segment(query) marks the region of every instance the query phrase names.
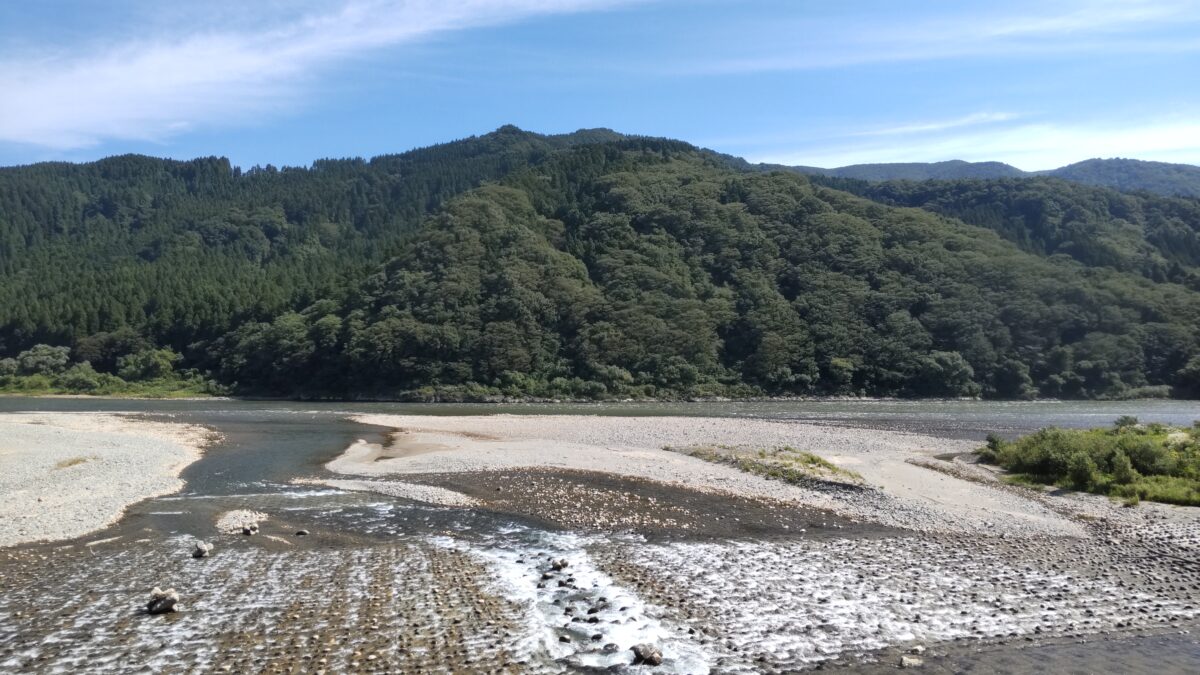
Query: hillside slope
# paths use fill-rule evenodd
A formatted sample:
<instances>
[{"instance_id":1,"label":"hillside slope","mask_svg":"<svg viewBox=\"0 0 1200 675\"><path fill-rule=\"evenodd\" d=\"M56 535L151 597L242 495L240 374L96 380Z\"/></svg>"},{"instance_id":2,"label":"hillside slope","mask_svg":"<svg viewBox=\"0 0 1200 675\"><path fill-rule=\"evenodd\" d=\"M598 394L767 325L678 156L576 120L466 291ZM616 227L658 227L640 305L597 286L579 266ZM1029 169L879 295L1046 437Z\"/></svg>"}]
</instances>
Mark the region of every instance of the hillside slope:
<instances>
[{"instance_id":1,"label":"hillside slope","mask_svg":"<svg viewBox=\"0 0 1200 675\"><path fill-rule=\"evenodd\" d=\"M1179 283L1200 291L1200 200L1157 196L1144 193L1131 195L1109 189L1085 186L1053 178L870 183L816 177L817 181L890 205L917 207L992 230L1023 249L1041 256L1066 255L1086 265L1136 273L1155 281Z\"/></svg>"},{"instance_id":2,"label":"hillside slope","mask_svg":"<svg viewBox=\"0 0 1200 675\"><path fill-rule=\"evenodd\" d=\"M1026 173L1015 167L999 162L967 162L960 159L940 162L926 163L894 163L853 165L831 169L819 169L807 167L796 167L803 173L815 173L828 176L873 181L896 180L944 180L974 178L1004 178L1024 176Z\"/></svg>"},{"instance_id":3,"label":"hillside slope","mask_svg":"<svg viewBox=\"0 0 1200 675\"><path fill-rule=\"evenodd\" d=\"M1200 167L1190 165L1125 159L1092 159L1051 170L1027 172L1001 162L968 162L957 160L928 163L894 163L853 165L830 169L806 166L786 167L775 165L759 165L766 169L789 169L803 174L870 181L991 179L1046 176L1091 186L1106 187L1126 192L1146 192L1166 196L1200 197Z\"/></svg>"},{"instance_id":4,"label":"hillside slope","mask_svg":"<svg viewBox=\"0 0 1200 675\"><path fill-rule=\"evenodd\" d=\"M1144 191L1164 195L1200 197L1200 167L1189 165L1126 159L1090 159L1050 171L1047 175L1088 185L1103 186L1126 191Z\"/></svg>"},{"instance_id":5,"label":"hillside slope","mask_svg":"<svg viewBox=\"0 0 1200 675\"><path fill-rule=\"evenodd\" d=\"M326 161L309 168L239 174L219 159L179 163L123 157L90 165L37 166L0 172L0 234L7 243L0 281L0 338L10 356L39 343L66 345L101 371L137 374L146 349L165 346L183 355L179 367L197 369L245 394L355 397L523 395L581 397L835 394L1110 397L1155 384L1191 396L1200 374L1200 293L1123 270L1022 249L985 228L923 210L885 205L812 183L793 172L738 172L723 158L674 140L543 137L507 127L487 136L371 161ZM35 358L24 356L6 369L29 369Z\"/></svg>"}]
</instances>

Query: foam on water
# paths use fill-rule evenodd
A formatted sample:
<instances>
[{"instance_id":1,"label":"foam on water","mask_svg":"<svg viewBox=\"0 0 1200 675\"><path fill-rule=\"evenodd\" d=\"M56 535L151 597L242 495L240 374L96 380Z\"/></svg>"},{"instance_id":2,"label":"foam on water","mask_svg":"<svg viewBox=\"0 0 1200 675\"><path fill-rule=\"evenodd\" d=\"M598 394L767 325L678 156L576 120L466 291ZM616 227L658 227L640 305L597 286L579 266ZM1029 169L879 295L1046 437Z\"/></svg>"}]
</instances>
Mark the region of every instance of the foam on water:
<instances>
[{"instance_id":1,"label":"foam on water","mask_svg":"<svg viewBox=\"0 0 1200 675\"><path fill-rule=\"evenodd\" d=\"M476 543L444 536L430 539L436 544L465 551L485 562L492 576L488 587L526 610L523 636L519 641L519 650L574 667L605 668L632 664L632 646L645 643L661 648L665 662L655 671L667 673L709 673L711 660L709 652L689 638L687 630L661 620L659 610L597 568L586 548L597 540L572 533L555 533L514 526Z\"/></svg>"}]
</instances>

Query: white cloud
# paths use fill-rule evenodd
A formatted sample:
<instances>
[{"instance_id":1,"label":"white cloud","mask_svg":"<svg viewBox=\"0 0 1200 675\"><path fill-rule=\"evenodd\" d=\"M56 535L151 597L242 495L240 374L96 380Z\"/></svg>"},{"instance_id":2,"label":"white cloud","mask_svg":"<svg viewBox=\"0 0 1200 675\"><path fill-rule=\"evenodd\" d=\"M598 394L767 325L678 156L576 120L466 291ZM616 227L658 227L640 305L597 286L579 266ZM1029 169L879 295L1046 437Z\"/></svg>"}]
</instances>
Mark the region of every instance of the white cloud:
<instances>
[{"instance_id":1,"label":"white cloud","mask_svg":"<svg viewBox=\"0 0 1200 675\"><path fill-rule=\"evenodd\" d=\"M66 150L92 146L108 139L159 141L197 126L240 121L302 103L305 86L321 69L375 49L403 44L440 33L516 21L539 15L597 10L630 0L343 0L330 9L297 14L277 4L263 3L261 14L247 14L244 9L216 17L203 2L199 6L205 17L174 14L164 32L162 16L146 18L156 35L71 53L27 54L0 58L0 140Z\"/></svg>"},{"instance_id":2,"label":"white cloud","mask_svg":"<svg viewBox=\"0 0 1200 675\"><path fill-rule=\"evenodd\" d=\"M981 34L1000 37L1043 35L1057 36L1083 32L1121 32L1139 24L1169 21L1194 12L1195 7L1186 2L1172 2L1141 0L1109 0L1105 2L1094 2L1059 12L1043 15L1008 17L996 23L982 26Z\"/></svg>"},{"instance_id":3,"label":"white cloud","mask_svg":"<svg viewBox=\"0 0 1200 675\"><path fill-rule=\"evenodd\" d=\"M848 14L835 18L787 24L782 32L767 24L758 26L753 41L732 34L724 37L732 44L745 43L742 54L687 64L680 71L692 75L815 70L874 63L933 60L982 56L1008 58L1065 53L1172 53L1200 51L1200 39L1185 31L1180 35L1160 34L1200 23L1200 3L1190 1L1108 0L1084 2L1073 0L1069 2L1002 2L981 11L964 4L950 16L922 17L915 11L913 20L882 20L871 14ZM1148 39L1147 31L1159 31Z\"/></svg>"},{"instance_id":4,"label":"white cloud","mask_svg":"<svg viewBox=\"0 0 1200 675\"><path fill-rule=\"evenodd\" d=\"M861 143L862 137L902 136L997 124L1017 119L1021 116L1010 112L977 112L954 118L911 122L863 129L857 128L813 128L806 126L803 130L709 138L695 140L701 146L719 148L741 148L740 152L750 152L745 148L753 148L795 146L809 147L815 143L828 142L835 138L849 144Z\"/></svg>"},{"instance_id":5,"label":"white cloud","mask_svg":"<svg viewBox=\"0 0 1200 675\"><path fill-rule=\"evenodd\" d=\"M1026 123L996 129L931 134L880 141L815 145L763 153L751 160L780 164L834 167L863 163L920 162L959 159L970 161L1002 161L1026 170L1050 169L1093 157L1134 157L1139 159L1200 164L1200 122L1194 121L1200 117L1179 117L1118 125L1098 124Z\"/></svg>"},{"instance_id":6,"label":"white cloud","mask_svg":"<svg viewBox=\"0 0 1200 675\"><path fill-rule=\"evenodd\" d=\"M904 135L933 132L1007 121L1014 119L1018 116L1012 113L984 113L976 113L953 119L916 123L861 131L854 134L860 136L881 136Z\"/></svg>"}]
</instances>

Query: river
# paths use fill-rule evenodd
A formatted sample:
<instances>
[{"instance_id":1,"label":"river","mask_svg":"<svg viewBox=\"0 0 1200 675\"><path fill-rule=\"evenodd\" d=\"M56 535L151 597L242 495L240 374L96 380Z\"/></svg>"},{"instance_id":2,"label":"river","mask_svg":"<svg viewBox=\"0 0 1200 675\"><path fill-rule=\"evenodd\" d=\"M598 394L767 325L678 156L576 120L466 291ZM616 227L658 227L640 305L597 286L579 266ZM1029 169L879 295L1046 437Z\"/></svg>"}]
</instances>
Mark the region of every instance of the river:
<instances>
[{"instance_id":1,"label":"river","mask_svg":"<svg viewBox=\"0 0 1200 675\"><path fill-rule=\"evenodd\" d=\"M739 655L754 650L788 670L840 654L862 667L881 660L876 649L915 637L936 640L960 633L956 623L929 619L950 601L973 603L971 567L961 567L956 542L913 539L895 568L876 572L900 589L908 570L928 565L931 577L957 585L906 590L889 604L868 588L860 598L848 571L874 569L885 544L848 533L844 541L815 540L648 543L643 539L548 529L541 523L485 509L440 508L372 494L293 484L293 479L331 477L322 466L358 439L382 443L386 430L349 421L347 415L361 413L428 415L565 414L758 418L901 431L980 441L990 432L1010 437L1048 426L1101 427L1126 414L1147 422L1187 425L1200 418L1200 405L1176 401L1080 402L875 401L538 404L493 405L57 398L0 398L0 412L119 412L205 425L224 437L185 471L183 491L136 504L118 524L83 539L112 543L34 546L7 562L9 591L0 602L0 667L15 670L122 670L127 663L168 670L262 670L269 666L309 666L322 653L330 669L369 670L372 655L395 667L558 671L618 666L626 656L605 650L608 643L655 642L667 651L672 672L759 672ZM991 642L990 653L951 647L929 655L929 665L940 670L986 672L995 663L1019 673L1040 663L1085 664L1100 672L1116 654L1063 641L1021 650ZM1166 672L1200 663L1200 648L1192 637L1155 635L1150 643L1130 636L1119 650L1124 671ZM270 512L263 538L216 539L218 555L200 565L183 555L195 537L210 538L215 517L234 508ZM129 616L127 606L161 578L184 589L189 610L158 628ZM746 579L714 577L697 564L707 556L725 566L735 551L737 561L757 559L776 586L744 596ZM705 611L715 623L740 614L771 628L769 641L751 627L713 639L695 631ZM1036 584L1064 583L1041 569L991 582L1010 599ZM679 589L704 576L726 595L698 605L681 604ZM570 561L568 587L545 582L550 559ZM1057 591L1084 597L1101 578L1082 577ZM1033 552L1024 569L1049 564ZM98 588L86 603L74 596L87 587ZM663 578L644 579L642 569L663 570ZM795 585L795 595L778 595L778 584ZM313 531L307 538L290 536L300 527ZM62 560L48 567L38 556ZM828 588L842 589L820 600Z\"/></svg>"}]
</instances>

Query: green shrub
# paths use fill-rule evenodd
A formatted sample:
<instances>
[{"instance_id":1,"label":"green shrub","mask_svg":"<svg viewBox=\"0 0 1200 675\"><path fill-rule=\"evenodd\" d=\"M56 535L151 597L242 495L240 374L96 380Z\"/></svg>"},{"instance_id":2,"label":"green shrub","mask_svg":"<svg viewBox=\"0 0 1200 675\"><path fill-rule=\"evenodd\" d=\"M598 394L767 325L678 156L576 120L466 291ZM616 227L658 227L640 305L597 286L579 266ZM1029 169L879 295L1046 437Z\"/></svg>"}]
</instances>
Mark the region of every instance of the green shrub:
<instances>
[{"instance_id":1,"label":"green shrub","mask_svg":"<svg viewBox=\"0 0 1200 675\"><path fill-rule=\"evenodd\" d=\"M181 357L170 349L147 349L117 359L118 375L125 380L132 381L150 380L170 377L174 372L174 367Z\"/></svg>"},{"instance_id":2,"label":"green shrub","mask_svg":"<svg viewBox=\"0 0 1200 675\"><path fill-rule=\"evenodd\" d=\"M1137 399L1167 399L1171 398L1173 388L1169 385L1147 385L1126 390L1123 397L1130 400Z\"/></svg>"},{"instance_id":3,"label":"green shrub","mask_svg":"<svg viewBox=\"0 0 1200 675\"><path fill-rule=\"evenodd\" d=\"M1200 441L1184 430L1152 425L1137 427L1124 418L1115 430L1067 430L1047 428L1011 442L1001 442L981 451L981 455L994 451L998 465L1010 472L1006 479L1015 483L1032 482L1058 485L1108 495L1129 501L1146 500L1185 505L1200 505Z\"/></svg>"},{"instance_id":4,"label":"green shrub","mask_svg":"<svg viewBox=\"0 0 1200 675\"><path fill-rule=\"evenodd\" d=\"M1112 465L1112 470L1113 480L1119 484L1128 484L1136 481L1140 476L1133 466L1127 454L1119 450L1114 455Z\"/></svg>"},{"instance_id":5,"label":"green shrub","mask_svg":"<svg viewBox=\"0 0 1200 675\"><path fill-rule=\"evenodd\" d=\"M17 385L21 390L32 392L43 391L52 389L52 382L48 376L41 374L35 374L19 378Z\"/></svg>"},{"instance_id":6,"label":"green shrub","mask_svg":"<svg viewBox=\"0 0 1200 675\"><path fill-rule=\"evenodd\" d=\"M1122 436L1117 441L1117 448L1128 456L1136 470L1143 474L1167 474L1171 472L1173 458L1162 442L1157 442L1149 436Z\"/></svg>"},{"instance_id":7,"label":"green shrub","mask_svg":"<svg viewBox=\"0 0 1200 675\"><path fill-rule=\"evenodd\" d=\"M100 374L95 371L89 363L85 362L73 365L56 379L56 385L70 391L87 393L98 389L101 385Z\"/></svg>"},{"instance_id":8,"label":"green shrub","mask_svg":"<svg viewBox=\"0 0 1200 675\"><path fill-rule=\"evenodd\" d=\"M998 457L1004 446L1004 441L997 435L989 433L986 438L986 443L985 447L979 450L978 453L980 460L986 463L993 464L997 463Z\"/></svg>"},{"instance_id":9,"label":"green shrub","mask_svg":"<svg viewBox=\"0 0 1200 675\"><path fill-rule=\"evenodd\" d=\"M1068 473L1072 486L1081 490L1088 490L1101 483L1101 477L1097 465L1090 455L1085 452L1080 452L1073 455L1070 460Z\"/></svg>"},{"instance_id":10,"label":"green shrub","mask_svg":"<svg viewBox=\"0 0 1200 675\"><path fill-rule=\"evenodd\" d=\"M1139 424L1138 417L1128 415L1124 415L1117 418L1114 423L1114 428L1119 431L1134 428Z\"/></svg>"}]
</instances>

